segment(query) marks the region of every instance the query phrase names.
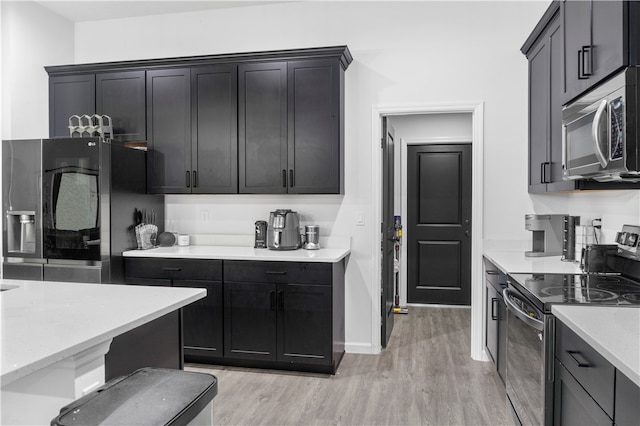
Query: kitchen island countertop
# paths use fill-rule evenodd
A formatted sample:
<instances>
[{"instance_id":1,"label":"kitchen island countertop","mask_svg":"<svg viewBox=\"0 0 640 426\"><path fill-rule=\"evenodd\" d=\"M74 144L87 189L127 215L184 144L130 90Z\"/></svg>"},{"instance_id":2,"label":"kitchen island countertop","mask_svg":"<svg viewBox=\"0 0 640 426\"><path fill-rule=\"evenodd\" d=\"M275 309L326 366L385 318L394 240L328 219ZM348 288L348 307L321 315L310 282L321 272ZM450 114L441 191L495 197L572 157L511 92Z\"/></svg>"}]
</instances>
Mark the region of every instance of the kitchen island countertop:
<instances>
[{"instance_id":1,"label":"kitchen island countertop","mask_svg":"<svg viewBox=\"0 0 640 426\"><path fill-rule=\"evenodd\" d=\"M634 383L640 387L640 309L636 307L577 306L573 305L554 305L551 310L554 315L603 356Z\"/></svg>"},{"instance_id":2,"label":"kitchen island countertop","mask_svg":"<svg viewBox=\"0 0 640 426\"><path fill-rule=\"evenodd\" d=\"M343 259L350 253L350 249L344 248L323 248L316 250L306 250L302 249L281 251L241 246L225 246L193 245L191 246L181 246L159 247L147 250L131 250L123 252L124 257L170 258L210 259L227 260L283 261L296 262L317 262L334 263Z\"/></svg>"},{"instance_id":3,"label":"kitchen island countertop","mask_svg":"<svg viewBox=\"0 0 640 426\"><path fill-rule=\"evenodd\" d=\"M0 279L0 299L2 330L0 343L1 347L1 363L0 370L2 387L27 375L71 356L178 309L205 296L207 292L203 289L55 282Z\"/></svg>"}]
</instances>

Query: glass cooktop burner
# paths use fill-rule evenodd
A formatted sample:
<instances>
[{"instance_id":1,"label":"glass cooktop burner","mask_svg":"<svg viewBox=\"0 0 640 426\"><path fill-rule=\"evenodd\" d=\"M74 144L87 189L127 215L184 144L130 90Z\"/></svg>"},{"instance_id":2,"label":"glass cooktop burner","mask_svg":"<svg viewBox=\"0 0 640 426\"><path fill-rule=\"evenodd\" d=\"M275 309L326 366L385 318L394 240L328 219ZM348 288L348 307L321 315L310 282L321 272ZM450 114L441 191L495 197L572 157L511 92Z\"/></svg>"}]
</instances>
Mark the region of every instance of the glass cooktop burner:
<instances>
[{"instance_id":1,"label":"glass cooktop burner","mask_svg":"<svg viewBox=\"0 0 640 426\"><path fill-rule=\"evenodd\" d=\"M632 292L624 294L623 295L622 297L626 300L630 301L632 303L636 304L640 304L640 292Z\"/></svg>"},{"instance_id":2,"label":"glass cooktop burner","mask_svg":"<svg viewBox=\"0 0 640 426\"><path fill-rule=\"evenodd\" d=\"M541 293L548 296L563 296L564 299L568 301L572 300L581 301L591 301L595 302L612 300L618 297L616 294L606 290L595 289L591 288L585 288L581 287L577 288L568 286L554 286L541 289Z\"/></svg>"}]
</instances>

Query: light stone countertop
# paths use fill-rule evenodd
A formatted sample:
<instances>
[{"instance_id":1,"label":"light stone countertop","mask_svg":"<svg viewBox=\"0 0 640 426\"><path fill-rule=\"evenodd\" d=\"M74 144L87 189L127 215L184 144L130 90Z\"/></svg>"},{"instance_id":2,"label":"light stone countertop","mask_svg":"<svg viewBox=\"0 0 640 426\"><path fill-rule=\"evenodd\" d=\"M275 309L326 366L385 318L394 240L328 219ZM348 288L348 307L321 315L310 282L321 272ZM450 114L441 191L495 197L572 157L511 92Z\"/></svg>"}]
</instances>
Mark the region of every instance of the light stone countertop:
<instances>
[{"instance_id":1,"label":"light stone countertop","mask_svg":"<svg viewBox=\"0 0 640 426\"><path fill-rule=\"evenodd\" d=\"M640 309L636 307L577 306L573 305L552 305L552 314L567 326L596 350L632 381L640 387Z\"/></svg>"},{"instance_id":2,"label":"light stone countertop","mask_svg":"<svg viewBox=\"0 0 640 426\"><path fill-rule=\"evenodd\" d=\"M0 314L1 325L0 350L1 361L0 378L3 386L25 376L55 363L178 309L206 296L206 290L202 289L98 284L29 281L0 279Z\"/></svg>"},{"instance_id":3,"label":"light stone countertop","mask_svg":"<svg viewBox=\"0 0 640 426\"><path fill-rule=\"evenodd\" d=\"M335 263L345 258L351 251L347 248L322 248L318 250L304 250L304 249L281 251L265 249L258 249L251 247L241 246L190 245L192 246L180 246L162 247L146 250L131 250L123 252L123 257L170 258L209 259L230 260L280 261L299 262L316 262Z\"/></svg>"},{"instance_id":4,"label":"light stone countertop","mask_svg":"<svg viewBox=\"0 0 640 426\"><path fill-rule=\"evenodd\" d=\"M561 256L537 257L526 257L524 251L502 251L498 249L485 249L482 254L498 267L503 273L538 273L579 274L583 273L577 262L566 262L561 260Z\"/></svg>"}]
</instances>

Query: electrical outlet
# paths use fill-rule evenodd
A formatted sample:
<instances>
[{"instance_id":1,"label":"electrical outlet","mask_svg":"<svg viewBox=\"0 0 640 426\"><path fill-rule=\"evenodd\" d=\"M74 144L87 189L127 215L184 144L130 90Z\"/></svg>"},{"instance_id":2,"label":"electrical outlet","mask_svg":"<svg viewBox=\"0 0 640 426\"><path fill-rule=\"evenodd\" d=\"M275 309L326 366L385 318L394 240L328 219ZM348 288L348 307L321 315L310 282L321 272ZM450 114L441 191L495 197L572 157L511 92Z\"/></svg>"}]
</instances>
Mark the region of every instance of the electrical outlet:
<instances>
[{"instance_id":1,"label":"electrical outlet","mask_svg":"<svg viewBox=\"0 0 640 426\"><path fill-rule=\"evenodd\" d=\"M365 224L365 215L364 211L358 211L356 214L356 226L364 226Z\"/></svg>"}]
</instances>

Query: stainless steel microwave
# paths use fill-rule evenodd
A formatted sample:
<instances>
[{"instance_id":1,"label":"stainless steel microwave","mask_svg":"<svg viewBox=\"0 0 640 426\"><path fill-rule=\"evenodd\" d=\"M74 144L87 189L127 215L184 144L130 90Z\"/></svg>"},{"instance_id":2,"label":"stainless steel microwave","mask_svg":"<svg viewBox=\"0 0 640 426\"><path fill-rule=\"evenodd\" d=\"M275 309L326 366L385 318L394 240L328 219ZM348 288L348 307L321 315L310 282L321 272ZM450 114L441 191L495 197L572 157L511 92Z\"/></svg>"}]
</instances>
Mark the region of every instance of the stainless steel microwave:
<instances>
[{"instance_id":1,"label":"stainless steel microwave","mask_svg":"<svg viewBox=\"0 0 640 426\"><path fill-rule=\"evenodd\" d=\"M640 182L640 147L638 142L639 128L639 100L640 94L639 67L628 67L601 85L566 106L563 110L563 179L592 179L598 181L617 181Z\"/></svg>"}]
</instances>

